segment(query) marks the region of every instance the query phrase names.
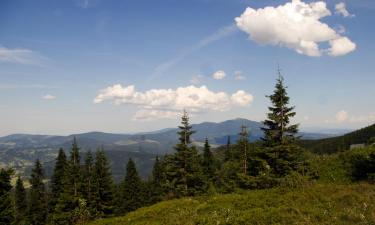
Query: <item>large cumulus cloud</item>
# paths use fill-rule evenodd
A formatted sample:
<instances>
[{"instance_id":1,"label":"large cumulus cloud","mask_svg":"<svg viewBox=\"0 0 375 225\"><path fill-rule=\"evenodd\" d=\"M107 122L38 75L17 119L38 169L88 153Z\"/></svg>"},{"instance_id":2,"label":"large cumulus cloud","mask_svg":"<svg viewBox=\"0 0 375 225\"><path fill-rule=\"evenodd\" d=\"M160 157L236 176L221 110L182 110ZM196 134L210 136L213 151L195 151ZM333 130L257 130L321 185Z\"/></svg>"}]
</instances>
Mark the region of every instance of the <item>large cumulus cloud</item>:
<instances>
[{"instance_id":1,"label":"large cumulus cloud","mask_svg":"<svg viewBox=\"0 0 375 225\"><path fill-rule=\"evenodd\" d=\"M148 120L152 118L164 118L175 117L180 110L187 109L194 113L209 111L226 111L234 107L242 107L250 105L253 100L253 96L243 90L239 90L232 94L228 94L225 92L215 92L210 90L205 86L197 87L193 85L185 87L179 87L176 89L153 89L142 92L136 91L135 86L131 85L124 87L119 84L117 84L101 90L94 100L94 103L100 103L104 101L110 101L117 105L124 104L135 105L140 109L133 118L141 120Z\"/></svg>"},{"instance_id":2,"label":"large cumulus cloud","mask_svg":"<svg viewBox=\"0 0 375 225\"><path fill-rule=\"evenodd\" d=\"M237 27L248 34L250 39L260 44L267 45L271 45L285 47L292 49L301 54L316 57L325 54L332 56L341 56L353 51L356 49L356 44L352 42L349 38L342 36L327 24L321 21L321 18L332 15L325 2L321 1L306 3L300 0L293 0L281 6L273 7L269 6L264 8L255 9L248 7L241 16L235 18ZM327 43L332 47L325 49L321 49L319 43Z\"/></svg>"}]
</instances>

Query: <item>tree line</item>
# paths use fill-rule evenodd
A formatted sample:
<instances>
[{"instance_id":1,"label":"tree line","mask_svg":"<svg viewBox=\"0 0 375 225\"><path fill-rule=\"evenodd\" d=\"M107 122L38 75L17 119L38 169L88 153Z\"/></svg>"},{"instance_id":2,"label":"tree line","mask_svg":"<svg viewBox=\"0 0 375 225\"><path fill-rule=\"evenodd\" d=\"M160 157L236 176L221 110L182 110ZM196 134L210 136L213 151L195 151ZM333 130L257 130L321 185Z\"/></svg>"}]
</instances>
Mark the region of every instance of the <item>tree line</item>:
<instances>
[{"instance_id":1,"label":"tree line","mask_svg":"<svg viewBox=\"0 0 375 225\"><path fill-rule=\"evenodd\" d=\"M110 169L110 165L102 148L94 153L87 152L82 161L77 140L74 138L69 156L66 155L63 149L59 150L52 177L47 183L40 160L36 161L29 180L31 186L26 189L23 180L18 176L15 187L10 186L10 180L13 173L11 169L1 169L0 176L0 224L29 224L33 225L46 224L83 224L92 219L125 214L138 208L166 199L215 193L226 193L234 191L239 188L250 189L269 188L277 185L287 178L296 174L309 174L308 165L303 149L297 145L298 124L290 124L290 119L295 116L294 107L289 107L289 100L283 78L279 76L276 83L274 92L269 97L271 104L263 129L264 137L260 142L250 143L248 139L249 135L248 129L243 126L239 131L239 138L236 143L232 143L229 136L227 144L213 151L207 138L206 138L202 152L192 143L194 132L190 123L188 114L184 110L178 132L179 141L174 148L175 152L156 158L152 173L147 180L142 180L138 174L135 163L131 158L127 163L125 176L118 185L113 180Z\"/></svg>"}]
</instances>

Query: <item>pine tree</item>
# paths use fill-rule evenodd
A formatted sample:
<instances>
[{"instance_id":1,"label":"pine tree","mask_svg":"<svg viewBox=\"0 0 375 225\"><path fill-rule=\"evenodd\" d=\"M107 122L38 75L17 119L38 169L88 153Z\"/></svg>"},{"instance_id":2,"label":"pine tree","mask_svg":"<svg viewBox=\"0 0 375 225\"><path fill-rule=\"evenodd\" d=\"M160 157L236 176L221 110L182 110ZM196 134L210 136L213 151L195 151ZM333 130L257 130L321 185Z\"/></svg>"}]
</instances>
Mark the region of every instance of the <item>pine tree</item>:
<instances>
[{"instance_id":1,"label":"pine tree","mask_svg":"<svg viewBox=\"0 0 375 225\"><path fill-rule=\"evenodd\" d=\"M81 193L82 179L81 172L80 159L79 148L75 137L74 137L72 145L71 154L70 152L69 171L69 176L73 191L73 196L76 197L80 197Z\"/></svg>"},{"instance_id":2,"label":"pine tree","mask_svg":"<svg viewBox=\"0 0 375 225\"><path fill-rule=\"evenodd\" d=\"M33 225L41 225L46 223L47 211L46 197L45 186L43 182L44 174L42 166L39 160L37 160L33 169L32 168L30 183L31 184L29 201L28 208L28 224Z\"/></svg>"},{"instance_id":3,"label":"pine tree","mask_svg":"<svg viewBox=\"0 0 375 225\"><path fill-rule=\"evenodd\" d=\"M165 177L163 165L158 156L157 156L155 160L155 161L152 172L152 179L150 183L150 189L151 193L150 196L151 198L149 202L152 204L153 203L155 203L161 200L162 199L163 191L163 183L165 179Z\"/></svg>"},{"instance_id":4,"label":"pine tree","mask_svg":"<svg viewBox=\"0 0 375 225\"><path fill-rule=\"evenodd\" d=\"M20 176L18 176L16 183L14 194L14 201L15 215L15 219L14 224L18 225L22 225L26 224L27 203L26 198L26 191L24 187L23 182Z\"/></svg>"},{"instance_id":5,"label":"pine tree","mask_svg":"<svg viewBox=\"0 0 375 225\"><path fill-rule=\"evenodd\" d=\"M12 224L12 223L14 219L14 212L13 207L11 201L11 188L12 190L11 181L11 175L13 174L13 170L9 169L7 170L2 168L1 170L0 168L0 225L5 225Z\"/></svg>"},{"instance_id":6,"label":"pine tree","mask_svg":"<svg viewBox=\"0 0 375 225\"><path fill-rule=\"evenodd\" d=\"M82 195L84 199L86 199L85 205L89 208L93 205L94 198L93 200L94 182L93 180L94 176L94 160L91 151L87 151L85 158L85 163L83 167L82 173L83 177L82 190Z\"/></svg>"},{"instance_id":7,"label":"pine tree","mask_svg":"<svg viewBox=\"0 0 375 225\"><path fill-rule=\"evenodd\" d=\"M108 161L103 150L99 150L96 152L95 161L93 175L93 180L94 184L92 192L92 196L94 204L93 207L98 216L105 216L113 213L114 207L114 185L110 169L110 166Z\"/></svg>"},{"instance_id":8,"label":"pine tree","mask_svg":"<svg viewBox=\"0 0 375 225\"><path fill-rule=\"evenodd\" d=\"M295 116L294 107L289 107L289 98L287 95L286 88L284 85L284 80L279 71L279 77L276 83L274 93L267 97L271 100L272 106L268 107L269 111L270 111L267 115L268 119L263 122L264 126L262 129L265 135L263 139L264 144L266 147L270 147L292 143L295 141L298 130L298 124L293 125L289 125L291 118Z\"/></svg>"},{"instance_id":9,"label":"pine tree","mask_svg":"<svg viewBox=\"0 0 375 225\"><path fill-rule=\"evenodd\" d=\"M175 170L173 181L175 192L175 194L179 196L192 195L204 189L203 178L202 170L200 166L200 160L198 152L194 146L190 146L191 140L190 136L195 132L191 130L193 128L189 123L189 119L188 114L184 110L182 118L181 126L179 126L180 131L178 131L179 139L180 142L175 146L176 153L174 155L174 159L175 163L174 172Z\"/></svg>"},{"instance_id":10,"label":"pine tree","mask_svg":"<svg viewBox=\"0 0 375 225\"><path fill-rule=\"evenodd\" d=\"M189 118L186 110L184 110L183 113L181 120L181 125L177 127L181 130L179 132L178 130L179 139L180 143L185 145L189 145L191 143L191 139L190 136L196 132L192 130L192 126L189 123Z\"/></svg>"},{"instance_id":11,"label":"pine tree","mask_svg":"<svg viewBox=\"0 0 375 225\"><path fill-rule=\"evenodd\" d=\"M143 205L142 198L142 182L138 174L134 161L130 158L127 164L125 177L121 185L121 198L122 202L120 204L121 212L124 213L130 212L135 210Z\"/></svg>"},{"instance_id":12,"label":"pine tree","mask_svg":"<svg viewBox=\"0 0 375 225\"><path fill-rule=\"evenodd\" d=\"M51 192L49 204L50 212L53 212L54 209L59 197L60 193L62 193L64 189L63 181L64 181L67 168L67 161L66 156L64 150L60 148L57 156L53 174L51 178L51 184L50 188Z\"/></svg>"},{"instance_id":13,"label":"pine tree","mask_svg":"<svg viewBox=\"0 0 375 225\"><path fill-rule=\"evenodd\" d=\"M54 209L54 212L51 219L54 224L75 224L74 210L81 205L79 205L79 201L82 197L82 172L80 162L79 148L75 137L73 141L69 159L66 166L65 173L62 180L63 191L58 195L58 199Z\"/></svg>"},{"instance_id":14,"label":"pine tree","mask_svg":"<svg viewBox=\"0 0 375 225\"><path fill-rule=\"evenodd\" d=\"M206 137L205 141L203 153L203 158L202 162L203 172L205 176L209 179L212 179L214 176L215 170L215 166L214 157L211 151L209 143L207 138Z\"/></svg>"},{"instance_id":15,"label":"pine tree","mask_svg":"<svg viewBox=\"0 0 375 225\"><path fill-rule=\"evenodd\" d=\"M290 125L290 119L295 116L294 107L289 107L289 98L287 95L286 88L284 85L284 80L279 71L279 77L277 80L274 93L269 97L271 101L272 105L269 109L270 112L267 115L268 119L263 122L264 126L263 130L265 135L263 139L263 144L266 148L266 161L271 168L274 175L279 176L283 176L294 170L297 170L299 164L300 166L303 156L302 149L295 144L297 138L296 135L298 131L298 124Z\"/></svg>"}]
</instances>

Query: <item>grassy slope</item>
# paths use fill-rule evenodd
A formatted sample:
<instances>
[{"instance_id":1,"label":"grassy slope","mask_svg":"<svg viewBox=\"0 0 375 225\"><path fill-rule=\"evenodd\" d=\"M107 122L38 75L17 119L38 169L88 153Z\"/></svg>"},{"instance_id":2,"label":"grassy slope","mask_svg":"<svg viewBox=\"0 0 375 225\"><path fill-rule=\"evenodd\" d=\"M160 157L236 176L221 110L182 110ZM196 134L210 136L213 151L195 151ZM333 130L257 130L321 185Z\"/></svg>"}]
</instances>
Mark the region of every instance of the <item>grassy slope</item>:
<instances>
[{"instance_id":1,"label":"grassy slope","mask_svg":"<svg viewBox=\"0 0 375 225\"><path fill-rule=\"evenodd\" d=\"M187 198L165 201L149 207L142 208L123 217L112 218L94 221L91 225L120 224L143 225L169 225L212 224L289 224L375 224L375 185L363 184L338 185L336 184L316 184L309 187L297 189L276 189L249 191L233 194L219 195L208 197Z\"/></svg>"}]
</instances>

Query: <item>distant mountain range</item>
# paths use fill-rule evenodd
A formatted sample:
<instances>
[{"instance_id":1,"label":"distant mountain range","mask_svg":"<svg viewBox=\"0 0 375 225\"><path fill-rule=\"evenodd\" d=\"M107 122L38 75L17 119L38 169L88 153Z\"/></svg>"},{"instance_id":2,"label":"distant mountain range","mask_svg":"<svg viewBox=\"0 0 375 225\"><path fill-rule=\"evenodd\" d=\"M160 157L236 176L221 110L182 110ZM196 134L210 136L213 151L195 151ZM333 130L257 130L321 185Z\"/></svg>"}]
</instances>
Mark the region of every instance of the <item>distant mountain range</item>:
<instances>
[{"instance_id":1,"label":"distant mountain range","mask_svg":"<svg viewBox=\"0 0 375 225\"><path fill-rule=\"evenodd\" d=\"M64 136L17 134L0 137L0 166L13 166L21 171L26 172L37 158L41 159L47 166L52 166L59 148L64 148L68 153L73 139L75 136L83 153L89 149L94 150L101 147L106 151L108 156L112 163L112 169L120 173L121 173L128 158L131 157L139 161L141 174L146 175L145 171L149 171L153 163L154 155L162 155L173 150L173 147L178 139L177 134L177 128L168 128L157 131L132 134L118 134L98 132L93 132ZM249 140L252 141L260 139L263 135L261 128L263 124L253 121L239 118L218 123L208 122L193 125L194 134L192 138L195 145L202 146L205 138L207 137L213 147L220 145L225 144L229 135L233 143L236 141L239 132L242 125L246 126L250 132ZM326 138L334 136L333 134L311 133L302 133L299 134L306 139L315 139Z\"/></svg>"}]
</instances>

